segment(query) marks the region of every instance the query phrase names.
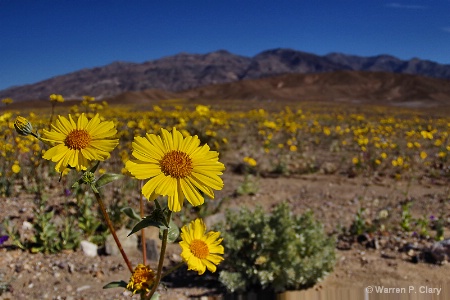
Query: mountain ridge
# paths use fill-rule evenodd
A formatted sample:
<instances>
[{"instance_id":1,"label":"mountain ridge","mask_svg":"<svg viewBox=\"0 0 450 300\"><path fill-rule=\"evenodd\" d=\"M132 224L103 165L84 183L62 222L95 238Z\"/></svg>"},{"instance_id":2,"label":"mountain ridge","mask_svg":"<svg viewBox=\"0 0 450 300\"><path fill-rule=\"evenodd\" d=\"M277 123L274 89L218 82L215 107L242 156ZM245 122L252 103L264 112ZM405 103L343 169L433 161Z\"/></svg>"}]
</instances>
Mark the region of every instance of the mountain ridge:
<instances>
[{"instance_id":1,"label":"mountain ridge","mask_svg":"<svg viewBox=\"0 0 450 300\"><path fill-rule=\"evenodd\" d=\"M323 56L291 49L280 48L263 51L253 57L249 57L233 54L226 50L220 50L203 54L182 53L140 63L117 61L104 66L80 70L57 76L32 84L13 87L0 91L0 98L9 97L16 101L39 100L48 100L48 96L53 93L61 94L67 99L79 99L84 95L90 95L100 99L113 97L126 92L137 92L151 89L177 93L210 85L238 82L243 80L264 78L288 74L305 74L344 71L362 71L407 74L436 78L450 79L450 66L416 58L408 60L402 60L390 55L380 55L367 57L337 53L330 53Z\"/></svg>"}]
</instances>

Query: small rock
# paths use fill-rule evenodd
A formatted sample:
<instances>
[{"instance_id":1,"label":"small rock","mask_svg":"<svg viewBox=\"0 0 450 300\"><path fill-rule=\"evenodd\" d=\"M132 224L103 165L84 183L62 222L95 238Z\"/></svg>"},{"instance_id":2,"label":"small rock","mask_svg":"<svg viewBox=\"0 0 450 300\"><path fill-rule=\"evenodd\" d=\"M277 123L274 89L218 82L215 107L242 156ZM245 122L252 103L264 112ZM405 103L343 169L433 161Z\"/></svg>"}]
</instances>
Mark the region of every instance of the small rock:
<instances>
[{"instance_id":1,"label":"small rock","mask_svg":"<svg viewBox=\"0 0 450 300\"><path fill-rule=\"evenodd\" d=\"M128 255L132 252L137 250L137 246L138 242L137 239L137 235L128 236L130 230L123 228L115 232L121 244L123 249ZM113 236L111 234L106 238L105 245L105 252L107 255L118 256L120 255L120 252L115 241Z\"/></svg>"},{"instance_id":2,"label":"small rock","mask_svg":"<svg viewBox=\"0 0 450 300\"><path fill-rule=\"evenodd\" d=\"M173 253L172 255L171 253L170 260L174 263L180 263L182 260L181 256L177 254Z\"/></svg>"},{"instance_id":3,"label":"small rock","mask_svg":"<svg viewBox=\"0 0 450 300\"><path fill-rule=\"evenodd\" d=\"M89 285L83 285L85 286L78 287L76 290L77 293L91 288L91 286Z\"/></svg>"},{"instance_id":4,"label":"small rock","mask_svg":"<svg viewBox=\"0 0 450 300\"><path fill-rule=\"evenodd\" d=\"M70 274L73 274L75 271L75 265L73 263L69 263L67 264L68 266L68 270Z\"/></svg>"},{"instance_id":5,"label":"small rock","mask_svg":"<svg viewBox=\"0 0 450 300\"><path fill-rule=\"evenodd\" d=\"M431 257L432 261L433 259L435 263L443 263L448 262L450 255L450 239L445 240L434 243L428 251L427 251Z\"/></svg>"},{"instance_id":6,"label":"small rock","mask_svg":"<svg viewBox=\"0 0 450 300\"><path fill-rule=\"evenodd\" d=\"M97 256L98 247L97 245L85 240L84 240L80 242L80 245L83 252L86 256L93 257Z\"/></svg>"},{"instance_id":7,"label":"small rock","mask_svg":"<svg viewBox=\"0 0 450 300\"><path fill-rule=\"evenodd\" d=\"M320 168L320 171L325 174L333 174L338 170L337 165L331 162L326 162L322 164Z\"/></svg>"},{"instance_id":8,"label":"small rock","mask_svg":"<svg viewBox=\"0 0 450 300\"><path fill-rule=\"evenodd\" d=\"M214 225L221 223L225 223L226 222L226 218L224 213L215 213L217 214L210 215L204 218L205 226L206 224L207 229L211 229Z\"/></svg>"},{"instance_id":9,"label":"small rock","mask_svg":"<svg viewBox=\"0 0 450 300\"><path fill-rule=\"evenodd\" d=\"M24 221L22 225L22 229L25 231L34 229L33 228L33 224L27 221Z\"/></svg>"},{"instance_id":10,"label":"small rock","mask_svg":"<svg viewBox=\"0 0 450 300\"><path fill-rule=\"evenodd\" d=\"M158 244L156 240L152 239L146 239L146 255L149 260L153 261L157 261L159 258L159 253L157 245Z\"/></svg>"}]
</instances>

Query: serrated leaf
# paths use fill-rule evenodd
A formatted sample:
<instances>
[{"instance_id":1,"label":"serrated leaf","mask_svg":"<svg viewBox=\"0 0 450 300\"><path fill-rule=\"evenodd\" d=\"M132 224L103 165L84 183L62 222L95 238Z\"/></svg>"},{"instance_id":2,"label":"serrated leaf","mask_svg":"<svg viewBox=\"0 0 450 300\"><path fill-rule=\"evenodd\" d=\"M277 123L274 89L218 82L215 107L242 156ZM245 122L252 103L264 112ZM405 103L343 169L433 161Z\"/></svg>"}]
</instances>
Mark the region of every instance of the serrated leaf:
<instances>
[{"instance_id":1,"label":"serrated leaf","mask_svg":"<svg viewBox=\"0 0 450 300\"><path fill-rule=\"evenodd\" d=\"M168 240L166 240L170 243L172 243L176 241L179 235L180 230L179 229L177 225L172 221L174 220L170 220L169 226L168 229ZM160 227L160 231L159 236L162 240L163 232L167 227L165 225L164 227Z\"/></svg>"},{"instance_id":2,"label":"serrated leaf","mask_svg":"<svg viewBox=\"0 0 450 300\"><path fill-rule=\"evenodd\" d=\"M104 173L95 183L95 187L99 188L116 180L120 179L125 176L121 174L108 173Z\"/></svg>"},{"instance_id":3,"label":"serrated leaf","mask_svg":"<svg viewBox=\"0 0 450 300\"><path fill-rule=\"evenodd\" d=\"M140 221L143 219L130 207L126 207L120 210L125 213L128 217L132 219L133 220Z\"/></svg>"},{"instance_id":4,"label":"serrated leaf","mask_svg":"<svg viewBox=\"0 0 450 300\"><path fill-rule=\"evenodd\" d=\"M128 283L122 280L120 281L111 282L107 284L104 287L103 285L103 289L114 288L118 288L118 287L122 288L126 288Z\"/></svg>"}]
</instances>

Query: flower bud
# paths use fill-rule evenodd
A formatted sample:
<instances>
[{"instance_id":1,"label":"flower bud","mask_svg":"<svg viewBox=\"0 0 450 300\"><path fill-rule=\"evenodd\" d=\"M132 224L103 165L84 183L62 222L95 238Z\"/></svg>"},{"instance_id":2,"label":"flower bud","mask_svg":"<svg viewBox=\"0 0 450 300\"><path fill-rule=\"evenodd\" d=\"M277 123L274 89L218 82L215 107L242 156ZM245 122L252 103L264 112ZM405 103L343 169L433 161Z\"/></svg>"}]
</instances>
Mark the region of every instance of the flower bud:
<instances>
[{"instance_id":1,"label":"flower bud","mask_svg":"<svg viewBox=\"0 0 450 300\"><path fill-rule=\"evenodd\" d=\"M21 135L26 136L32 134L33 128L30 122L25 118L21 116L17 116L15 122L14 121L14 126L17 132Z\"/></svg>"}]
</instances>

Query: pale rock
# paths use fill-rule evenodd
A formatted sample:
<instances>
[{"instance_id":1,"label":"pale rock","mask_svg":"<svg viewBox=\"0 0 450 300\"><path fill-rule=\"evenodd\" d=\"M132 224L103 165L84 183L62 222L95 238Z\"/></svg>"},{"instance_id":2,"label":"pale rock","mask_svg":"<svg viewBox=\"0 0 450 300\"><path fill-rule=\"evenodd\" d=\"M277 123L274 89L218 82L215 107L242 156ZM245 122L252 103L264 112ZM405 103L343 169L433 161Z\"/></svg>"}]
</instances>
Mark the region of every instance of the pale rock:
<instances>
[{"instance_id":1,"label":"pale rock","mask_svg":"<svg viewBox=\"0 0 450 300\"><path fill-rule=\"evenodd\" d=\"M84 240L80 242L80 245L83 252L86 256L93 257L97 256L98 252L98 247L97 245L85 240Z\"/></svg>"},{"instance_id":2,"label":"pale rock","mask_svg":"<svg viewBox=\"0 0 450 300\"><path fill-rule=\"evenodd\" d=\"M25 231L34 229L33 228L33 224L27 221L24 221L22 225L22 229Z\"/></svg>"},{"instance_id":3,"label":"pale rock","mask_svg":"<svg viewBox=\"0 0 450 300\"><path fill-rule=\"evenodd\" d=\"M217 214L210 215L204 218L204 222L208 231L209 230L214 226L220 223L225 223L226 221L226 217L224 213L215 213Z\"/></svg>"},{"instance_id":4,"label":"pale rock","mask_svg":"<svg viewBox=\"0 0 450 300\"><path fill-rule=\"evenodd\" d=\"M131 230L123 228L115 232L121 244L124 251L129 255L133 252L137 252L138 238L136 234L128 235ZM118 247L116 243L112 234L111 234L106 238L105 245L105 253L108 255L117 256L121 255Z\"/></svg>"}]
</instances>

